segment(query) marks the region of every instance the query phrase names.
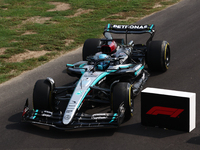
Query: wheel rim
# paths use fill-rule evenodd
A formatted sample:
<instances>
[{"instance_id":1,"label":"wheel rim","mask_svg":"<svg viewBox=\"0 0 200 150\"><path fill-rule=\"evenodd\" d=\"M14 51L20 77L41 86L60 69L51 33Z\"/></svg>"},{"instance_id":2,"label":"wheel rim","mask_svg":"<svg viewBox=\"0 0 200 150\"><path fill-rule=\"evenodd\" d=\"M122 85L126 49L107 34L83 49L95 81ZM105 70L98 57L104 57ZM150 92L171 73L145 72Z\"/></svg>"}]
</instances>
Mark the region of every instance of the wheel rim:
<instances>
[{"instance_id":1,"label":"wheel rim","mask_svg":"<svg viewBox=\"0 0 200 150\"><path fill-rule=\"evenodd\" d=\"M168 69L170 62L170 49L168 47L168 43L165 48L165 56L164 57L165 61L165 65L167 69Z\"/></svg>"},{"instance_id":2,"label":"wheel rim","mask_svg":"<svg viewBox=\"0 0 200 150\"><path fill-rule=\"evenodd\" d=\"M131 91L132 87L132 84L129 89L129 104L131 116L133 116L133 110L134 112L133 105L133 98L132 89Z\"/></svg>"}]
</instances>

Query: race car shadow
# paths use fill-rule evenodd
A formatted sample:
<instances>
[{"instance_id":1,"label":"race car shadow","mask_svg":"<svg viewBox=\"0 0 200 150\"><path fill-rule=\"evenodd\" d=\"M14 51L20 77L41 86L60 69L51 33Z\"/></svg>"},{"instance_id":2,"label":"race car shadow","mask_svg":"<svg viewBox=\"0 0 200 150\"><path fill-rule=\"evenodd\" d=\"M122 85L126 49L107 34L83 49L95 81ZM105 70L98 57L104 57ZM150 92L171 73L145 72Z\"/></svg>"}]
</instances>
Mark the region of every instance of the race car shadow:
<instances>
[{"instance_id":1,"label":"race car shadow","mask_svg":"<svg viewBox=\"0 0 200 150\"><path fill-rule=\"evenodd\" d=\"M6 129L9 130L16 130L30 134L37 135L44 137L46 137L56 139L67 139L78 138L97 137L112 136L116 131L116 129L114 128L95 129L89 128L83 129L67 130L67 131L51 128L45 126L33 125L28 123L24 123L20 121L20 120L22 113L19 113L15 114L8 119L9 122L12 122L6 126Z\"/></svg>"},{"instance_id":2,"label":"race car shadow","mask_svg":"<svg viewBox=\"0 0 200 150\"><path fill-rule=\"evenodd\" d=\"M138 135L148 137L159 138L163 138L172 136L182 134L186 133L185 132L179 131L171 130L155 127L144 126L140 123L135 123L137 124L124 125L124 126L122 125L117 132L129 134Z\"/></svg>"}]
</instances>

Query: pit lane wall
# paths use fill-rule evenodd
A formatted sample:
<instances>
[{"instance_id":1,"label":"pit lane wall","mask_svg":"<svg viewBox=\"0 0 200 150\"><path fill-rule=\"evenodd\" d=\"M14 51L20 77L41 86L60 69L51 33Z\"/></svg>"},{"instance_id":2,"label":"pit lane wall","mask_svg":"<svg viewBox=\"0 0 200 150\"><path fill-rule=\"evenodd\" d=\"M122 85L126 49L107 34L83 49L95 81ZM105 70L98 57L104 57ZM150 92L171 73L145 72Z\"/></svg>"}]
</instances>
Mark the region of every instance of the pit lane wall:
<instances>
[{"instance_id":1,"label":"pit lane wall","mask_svg":"<svg viewBox=\"0 0 200 150\"><path fill-rule=\"evenodd\" d=\"M142 91L141 94L141 121L142 125L149 126L155 126L169 129L190 132L195 129L196 125L196 93L178 91L162 89L148 87Z\"/></svg>"}]
</instances>

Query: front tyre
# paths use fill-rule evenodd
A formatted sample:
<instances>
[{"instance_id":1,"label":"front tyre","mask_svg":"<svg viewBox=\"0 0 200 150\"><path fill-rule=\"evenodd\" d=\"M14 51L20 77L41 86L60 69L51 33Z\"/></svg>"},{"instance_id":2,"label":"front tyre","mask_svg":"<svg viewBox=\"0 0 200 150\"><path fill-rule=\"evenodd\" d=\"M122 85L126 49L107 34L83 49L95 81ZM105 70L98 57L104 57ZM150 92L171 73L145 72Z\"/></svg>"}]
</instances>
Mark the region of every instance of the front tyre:
<instances>
[{"instance_id":1,"label":"front tyre","mask_svg":"<svg viewBox=\"0 0 200 150\"><path fill-rule=\"evenodd\" d=\"M35 109L46 110L50 110L50 112L53 108L52 107L51 94L50 90L51 92L51 86L48 80L38 80L35 84L33 92L33 108Z\"/></svg>"},{"instance_id":2,"label":"front tyre","mask_svg":"<svg viewBox=\"0 0 200 150\"><path fill-rule=\"evenodd\" d=\"M119 82L117 83L113 86L111 92L112 90L111 97L111 105L113 112L114 113L118 113L119 106L123 103L124 103L125 111L125 119L127 119L127 120L131 118L132 115L133 117L133 113L134 107L133 109L134 104L132 91L132 87L130 83L124 82Z\"/></svg>"},{"instance_id":3,"label":"front tyre","mask_svg":"<svg viewBox=\"0 0 200 150\"><path fill-rule=\"evenodd\" d=\"M166 41L151 41L148 46L147 49L147 59L146 57L148 68L153 71L160 71L164 72L169 69L168 68L170 63L170 47L168 42Z\"/></svg>"}]
</instances>

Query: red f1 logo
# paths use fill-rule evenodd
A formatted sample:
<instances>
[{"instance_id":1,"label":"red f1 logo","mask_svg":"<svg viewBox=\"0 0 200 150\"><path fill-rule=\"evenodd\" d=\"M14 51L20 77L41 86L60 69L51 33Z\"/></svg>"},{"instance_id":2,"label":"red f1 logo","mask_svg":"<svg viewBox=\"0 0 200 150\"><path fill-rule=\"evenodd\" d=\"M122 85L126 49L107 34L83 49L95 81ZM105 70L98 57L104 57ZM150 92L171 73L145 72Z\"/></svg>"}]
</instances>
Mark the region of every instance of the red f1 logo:
<instances>
[{"instance_id":1,"label":"red f1 logo","mask_svg":"<svg viewBox=\"0 0 200 150\"><path fill-rule=\"evenodd\" d=\"M161 114L164 115L170 115L170 117L174 118L179 117L177 116L185 110L183 109L172 108L157 106L152 107L146 114L155 115Z\"/></svg>"}]
</instances>

